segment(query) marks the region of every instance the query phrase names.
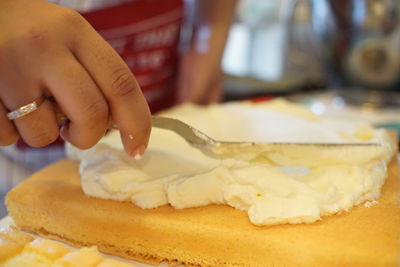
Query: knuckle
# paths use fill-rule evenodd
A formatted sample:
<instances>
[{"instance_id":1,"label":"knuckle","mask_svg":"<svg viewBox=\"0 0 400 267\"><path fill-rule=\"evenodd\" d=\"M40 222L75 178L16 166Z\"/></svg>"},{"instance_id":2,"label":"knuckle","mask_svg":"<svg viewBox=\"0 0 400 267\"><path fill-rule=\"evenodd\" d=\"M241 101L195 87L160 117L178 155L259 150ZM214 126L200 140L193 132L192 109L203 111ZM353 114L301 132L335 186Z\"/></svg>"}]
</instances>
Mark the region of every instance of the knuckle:
<instances>
[{"instance_id":1,"label":"knuckle","mask_svg":"<svg viewBox=\"0 0 400 267\"><path fill-rule=\"evenodd\" d=\"M43 147L50 144L56 140L59 134L48 131L34 131L36 132L24 141L29 145L33 147Z\"/></svg>"},{"instance_id":2,"label":"knuckle","mask_svg":"<svg viewBox=\"0 0 400 267\"><path fill-rule=\"evenodd\" d=\"M47 48L49 44L46 32L45 30L39 27L32 26L28 28L27 28L18 34L17 41L18 43L24 47L38 51L45 51Z\"/></svg>"},{"instance_id":3,"label":"knuckle","mask_svg":"<svg viewBox=\"0 0 400 267\"><path fill-rule=\"evenodd\" d=\"M113 72L111 76L112 77L112 81L111 88L113 96L121 97L134 93L138 87L135 79L130 71L124 68L120 68Z\"/></svg>"},{"instance_id":4,"label":"knuckle","mask_svg":"<svg viewBox=\"0 0 400 267\"><path fill-rule=\"evenodd\" d=\"M77 26L81 26L85 24L85 19L76 11L72 9L68 8L62 8L61 11L60 17L62 22L63 22L68 26L76 27Z\"/></svg>"},{"instance_id":5,"label":"knuckle","mask_svg":"<svg viewBox=\"0 0 400 267\"><path fill-rule=\"evenodd\" d=\"M106 121L108 117L108 106L104 99L100 98L89 103L86 107L84 111L84 114L86 114L86 122L90 125L95 126L99 124L99 121Z\"/></svg>"}]
</instances>

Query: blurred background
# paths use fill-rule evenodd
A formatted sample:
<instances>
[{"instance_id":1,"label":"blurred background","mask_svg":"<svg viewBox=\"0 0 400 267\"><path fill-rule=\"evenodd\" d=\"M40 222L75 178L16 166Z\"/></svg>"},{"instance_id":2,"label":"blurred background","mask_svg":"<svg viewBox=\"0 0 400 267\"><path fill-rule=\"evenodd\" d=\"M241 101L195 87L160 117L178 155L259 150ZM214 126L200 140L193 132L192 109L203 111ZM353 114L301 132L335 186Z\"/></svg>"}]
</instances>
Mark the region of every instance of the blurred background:
<instances>
[{"instance_id":1,"label":"blurred background","mask_svg":"<svg viewBox=\"0 0 400 267\"><path fill-rule=\"evenodd\" d=\"M399 130L400 124L400 1L396 0L253 0L238 0L235 18L230 28L229 35L222 60L224 101L239 100L253 98L269 99L275 97L285 97L293 101L309 106L314 113L332 117L368 122L376 126ZM62 145L54 145L44 149L32 149L20 144L7 147L0 147L0 201L7 191L35 171L52 162L62 158L64 154ZM83 11L99 9L129 1L120 0L106 1L83 1L63 0L55 2ZM0 204L0 217L6 215L5 207ZM184 2L190 4L195 0L188 0Z\"/></svg>"},{"instance_id":2,"label":"blurred background","mask_svg":"<svg viewBox=\"0 0 400 267\"><path fill-rule=\"evenodd\" d=\"M236 20L232 26L223 62L223 70L227 74L226 93L228 97L238 97L256 94L285 94L316 89L346 89L341 92L350 98L359 98L359 103L373 101L377 105L397 105L399 100L386 96L397 90L399 83L400 55L399 0L345 0L341 1L323 0L276 0L272 1L242 0L238 6ZM371 91L382 92L380 99L371 97ZM350 97L353 93L360 95Z\"/></svg>"}]
</instances>

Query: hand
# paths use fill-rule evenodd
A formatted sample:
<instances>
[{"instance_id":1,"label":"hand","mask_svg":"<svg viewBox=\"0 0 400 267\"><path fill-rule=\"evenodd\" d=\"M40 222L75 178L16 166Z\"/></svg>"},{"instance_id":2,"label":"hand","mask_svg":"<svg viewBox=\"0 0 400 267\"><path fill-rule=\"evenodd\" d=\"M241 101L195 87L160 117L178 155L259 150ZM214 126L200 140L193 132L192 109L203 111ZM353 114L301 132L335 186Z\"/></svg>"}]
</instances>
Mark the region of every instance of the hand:
<instances>
[{"instance_id":1,"label":"hand","mask_svg":"<svg viewBox=\"0 0 400 267\"><path fill-rule=\"evenodd\" d=\"M131 72L119 56L95 31L86 20L74 11L42 0L0 0L0 145L8 145L14 143L20 135L27 144L38 148L52 143L60 134L65 140L82 149L88 148L96 144L105 133L110 122L118 126L125 149L129 155L142 154L147 145L151 127L150 112L139 86ZM34 112L12 121L7 119L6 114L41 97L53 97L62 111L70 121L59 129L56 118L53 105L50 101L45 101Z\"/></svg>"}]
</instances>

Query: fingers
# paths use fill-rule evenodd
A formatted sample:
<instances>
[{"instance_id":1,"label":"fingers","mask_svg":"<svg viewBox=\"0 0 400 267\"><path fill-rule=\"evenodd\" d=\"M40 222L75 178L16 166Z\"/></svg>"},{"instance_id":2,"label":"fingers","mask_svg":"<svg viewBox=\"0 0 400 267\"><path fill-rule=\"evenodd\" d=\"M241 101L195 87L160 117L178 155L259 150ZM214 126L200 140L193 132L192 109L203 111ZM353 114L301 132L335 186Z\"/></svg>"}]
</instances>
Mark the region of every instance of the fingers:
<instances>
[{"instance_id":1,"label":"fingers","mask_svg":"<svg viewBox=\"0 0 400 267\"><path fill-rule=\"evenodd\" d=\"M59 52L55 55L56 61L49 58L43 58L40 70L42 82L48 88L49 92L55 99L63 112L69 118L70 122L61 129L61 134L63 138L78 147L84 149L93 146L105 133L108 123L108 107L106 101L101 92L86 71L68 50L63 52ZM51 143L58 137L60 133L55 111L51 102L45 101L38 109L31 113L22 117L18 118L13 121L18 131L25 142L29 145L35 147L39 147L47 145ZM41 84L35 79L29 81L30 86L23 83L17 83L14 78L13 86L17 88L0 91L5 93L0 96L4 101L6 108L5 115L8 110L14 110L33 101L43 94L43 90L35 89L34 84Z\"/></svg>"},{"instance_id":2,"label":"fingers","mask_svg":"<svg viewBox=\"0 0 400 267\"><path fill-rule=\"evenodd\" d=\"M13 43L8 43L2 45L3 52L0 56L0 97L2 104L0 108L0 114L1 136L5 135L10 137L12 141L5 141L5 144L12 142L19 136L14 131L18 132L20 136L27 144L33 147L40 147L48 145L57 139L59 131L52 108L51 104L47 102L43 102L36 110L29 114L11 121L4 117L7 113L30 103L40 98L43 94L43 88L37 78L36 73L39 60L32 60L33 57L26 56L21 50L19 46ZM37 62L32 65L32 61Z\"/></svg>"},{"instance_id":3,"label":"fingers","mask_svg":"<svg viewBox=\"0 0 400 267\"><path fill-rule=\"evenodd\" d=\"M105 133L110 115L113 121L119 128L126 151L131 155L142 154L147 145L151 126L150 113L146 102L135 79L123 61L109 45L92 29L86 21L74 12L69 12L56 6L46 6L53 11L44 13L30 12L21 13L32 18L28 24L23 20L16 26L21 26L19 30L13 29L12 22L7 25L11 30L2 35L1 50L6 52L0 54L0 87L0 98L3 102L4 108L0 110L0 122L8 128L7 132L3 131L5 143L12 142L12 137L16 135L8 121L3 122L4 116L9 110L13 110L31 102L43 94L43 87L48 89L70 121L61 131L62 137L80 148L87 148L95 144ZM42 146L51 142L56 138L60 131L57 126L56 118L50 102L46 101L35 111L13 121L15 128L23 139L31 146ZM17 15L18 8L13 8ZM45 16L50 13L56 16ZM11 140L5 140L9 135Z\"/></svg>"},{"instance_id":4,"label":"fingers","mask_svg":"<svg viewBox=\"0 0 400 267\"><path fill-rule=\"evenodd\" d=\"M20 97L17 102L13 91L18 91L19 87L14 90L9 90L9 95L1 97L5 105L1 107L0 116L0 123L2 127L2 137L3 133L12 140L7 142L15 142L15 140L18 136L17 131L24 141L29 145L33 147L42 147L52 143L56 140L59 134L59 130L51 104L45 101L34 111L17 119L13 120L13 124L7 117L4 118L9 110L15 110L40 98L40 90L32 90L25 92L27 93L24 97ZM21 104L15 104L19 102ZM4 128L7 131L3 131Z\"/></svg>"},{"instance_id":5,"label":"fingers","mask_svg":"<svg viewBox=\"0 0 400 267\"><path fill-rule=\"evenodd\" d=\"M84 68L80 65L69 51L64 51L66 52L58 56L58 60L44 66L43 71L44 82L60 107L63 113L68 117L69 121L61 130L61 135L64 139L78 147L84 149L91 147L99 141L104 135L107 129L109 112L107 102L95 83Z\"/></svg>"},{"instance_id":6,"label":"fingers","mask_svg":"<svg viewBox=\"0 0 400 267\"><path fill-rule=\"evenodd\" d=\"M21 53L12 54L13 59L4 57L0 68L0 98L2 102L2 114L7 114L7 112L15 110L40 98L43 94L42 87L32 72L28 72L21 66L29 66L28 58L25 58L25 64L18 64L21 60ZM41 147L49 144L56 140L59 134L58 126L50 103L44 101L36 110L29 114L11 121L5 122L3 117L1 124L3 132L3 126L10 130L10 123L13 124L13 129L17 131L24 141L29 145L33 147ZM6 68L2 66L7 66Z\"/></svg>"},{"instance_id":7,"label":"fingers","mask_svg":"<svg viewBox=\"0 0 400 267\"><path fill-rule=\"evenodd\" d=\"M23 140L29 145L33 147L42 147L52 143L56 140L59 135L59 130L53 110L51 105L49 102L45 101L33 112L25 116L15 119L14 123ZM22 104L21 106L33 101L32 100Z\"/></svg>"},{"instance_id":8,"label":"fingers","mask_svg":"<svg viewBox=\"0 0 400 267\"><path fill-rule=\"evenodd\" d=\"M45 1L27 1L35 3L28 7L24 4L7 6L9 10L3 14L6 19L1 19L0 52L0 97L5 107L0 108L1 130L5 137L0 136L5 143L12 142L17 130L25 141L31 146L42 146L54 140L59 133L52 105L48 100L32 113L14 120L15 130L4 117L7 111L16 109L31 102L43 94L43 87L48 89L70 121L61 131L61 135L68 141L81 148L87 148L95 144L104 134L107 128L111 108L113 121L119 126L126 149L132 154L141 153L147 144L150 130L150 114L145 100L134 78L127 67L114 51L89 25L82 17L68 9L49 4ZM80 49L74 49L79 60L69 50L75 42ZM52 12L41 12L45 10ZM7 131L2 130L7 127Z\"/></svg>"},{"instance_id":9,"label":"fingers","mask_svg":"<svg viewBox=\"0 0 400 267\"><path fill-rule=\"evenodd\" d=\"M98 35L89 26L86 33L80 36L79 42L75 42L72 47L72 50L79 61L86 69L99 87L108 101L113 122L118 126L125 149L129 155L143 154L144 150L147 145L151 129L151 121L149 108L145 99L136 80L127 66L112 48Z\"/></svg>"},{"instance_id":10,"label":"fingers","mask_svg":"<svg viewBox=\"0 0 400 267\"><path fill-rule=\"evenodd\" d=\"M7 111L3 104L0 101L0 128L1 126L0 135L0 146L5 146L10 145L16 142L19 136L12 122L8 120L7 115L6 117Z\"/></svg>"}]
</instances>

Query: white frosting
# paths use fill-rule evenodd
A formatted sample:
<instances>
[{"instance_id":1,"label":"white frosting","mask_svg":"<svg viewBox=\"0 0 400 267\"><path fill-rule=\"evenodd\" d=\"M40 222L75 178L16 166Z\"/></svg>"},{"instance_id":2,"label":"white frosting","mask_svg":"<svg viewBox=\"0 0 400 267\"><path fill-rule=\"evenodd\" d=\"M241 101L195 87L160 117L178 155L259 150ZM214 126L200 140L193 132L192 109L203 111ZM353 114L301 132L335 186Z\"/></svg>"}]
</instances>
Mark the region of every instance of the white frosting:
<instances>
[{"instance_id":1,"label":"white frosting","mask_svg":"<svg viewBox=\"0 0 400 267\"><path fill-rule=\"evenodd\" d=\"M154 208L162 205L169 204L178 209L213 204L224 204L247 212L251 222L257 225L264 225L288 223L310 223L318 220L323 216L349 210L353 206L378 197L387 174L386 167L394 149L385 132L365 126L342 121L333 121L317 116L305 108L280 100L276 100L260 104L234 103L202 107L186 104L165 112L161 115L180 119L190 124L218 140L230 141L331 142L380 142L382 147L355 148L339 147L333 153L319 148L304 150L284 148L266 153L249 154L245 157L225 159L217 159L206 156L196 149L191 147L174 132L153 128L149 146L142 159L136 160L124 153L118 132L112 132L91 149L84 151L68 146L69 156L81 160L80 169L82 188L87 195L101 198L130 201L142 208Z\"/></svg>"}]
</instances>

